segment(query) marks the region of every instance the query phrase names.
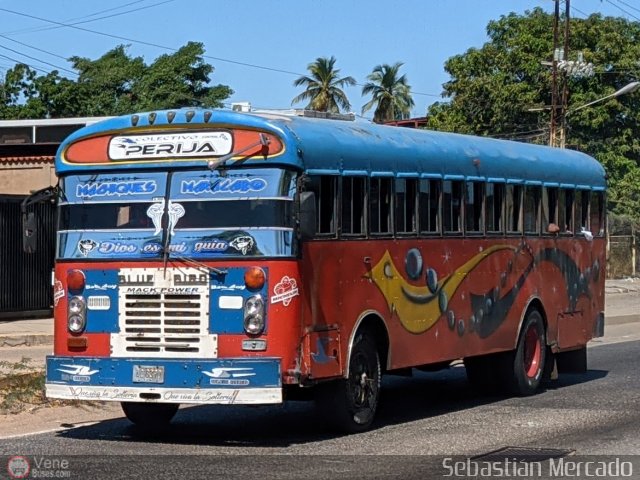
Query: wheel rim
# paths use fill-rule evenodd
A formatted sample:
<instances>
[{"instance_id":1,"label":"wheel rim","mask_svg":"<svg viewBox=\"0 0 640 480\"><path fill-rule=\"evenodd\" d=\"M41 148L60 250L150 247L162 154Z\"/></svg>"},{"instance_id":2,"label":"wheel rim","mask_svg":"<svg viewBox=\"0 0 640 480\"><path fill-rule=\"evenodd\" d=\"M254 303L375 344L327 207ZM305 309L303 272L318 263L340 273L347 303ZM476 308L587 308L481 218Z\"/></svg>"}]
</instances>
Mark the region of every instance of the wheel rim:
<instances>
[{"instance_id":1,"label":"wheel rim","mask_svg":"<svg viewBox=\"0 0 640 480\"><path fill-rule=\"evenodd\" d=\"M367 359L366 355L360 353L352 358L351 372L349 380L350 393L354 407L359 408L370 408L373 404L373 400L375 397L376 382L374 368Z\"/></svg>"},{"instance_id":2,"label":"wheel rim","mask_svg":"<svg viewBox=\"0 0 640 480\"><path fill-rule=\"evenodd\" d=\"M531 325L528 329L525 335L523 362L524 370L528 378L532 379L536 377L539 373L542 350L542 345L535 325Z\"/></svg>"}]
</instances>

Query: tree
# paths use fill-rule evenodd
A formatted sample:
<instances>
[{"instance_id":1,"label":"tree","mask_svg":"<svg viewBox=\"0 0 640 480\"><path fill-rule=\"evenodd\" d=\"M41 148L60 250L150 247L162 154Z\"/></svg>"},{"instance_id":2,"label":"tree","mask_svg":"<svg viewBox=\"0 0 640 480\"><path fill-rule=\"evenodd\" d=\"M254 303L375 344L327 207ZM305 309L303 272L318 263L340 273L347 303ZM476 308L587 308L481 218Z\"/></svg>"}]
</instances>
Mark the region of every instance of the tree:
<instances>
[{"instance_id":1,"label":"tree","mask_svg":"<svg viewBox=\"0 0 640 480\"><path fill-rule=\"evenodd\" d=\"M444 68L451 78L443 86L448 102L438 102L428 108L429 128L548 144L551 100L551 69L540 62L551 62L553 55L553 16L538 8L521 15L513 13L490 22L487 27L488 42L480 48L472 48L447 60ZM577 107L606 96L638 78L640 51L640 23L594 14L586 19L572 19L569 43L570 60L575 60L581 51L585 61L595 64L595 76L579 78L561 75L561 81L566 80L569 93L567 145L596 157L606 169L609 180L608 208L618 213L628 213L640 217L640 130L640 95L636 92L571 112Z\"/></svg>"},{"instance_id":2,"label":"tree","mask_svg":"<svg viewBox=\"0 0 640 480\"><path fill-rule=\"evenodd\" d=\"M351 106L346 95L342 89L346 86L352 86L356 84L355 79L350 76L339 78L340 70L335 68L336 59L333 55L332 58L322 57L317 58L315 62L308 65L307 68L311 75L309 76L302 76L294 81L294 86L304 86L306 90L292 100L292 105L301 102L308 100L309 102L305 108L317 111L339 113L341 108L345 110L350 110Z\"/></svg>"},{"instance_id":3,"label":"tree","mask_svg":"<svg viewBox=\"0 0 640 480\"><path fill-rule=\"evenodd\" d=\"M404 63L398 62L393 65L384 64L376 66L367 78L369 81L364 86L362 90L362 96L372 94L372 99L363 106L362 113L364 113L375 106L373 122L382 123L400 119L409 118L414 102L411 95L411 87L408 85L406 75L399 76L399 70Z\"/></svg>"},{"instance_id":4,"label":"tree","mask_svg":"<svg viewBox=\"0 0 640 480\"><path fill-rule=\"evenodd\" d=\"M120 45L95 60L78 57L71 57L72 66L78 73L77 79L73 80L60 76L58 70L40 76L28 65L18 64L7 72L4 82L0 83L0 118L31 118L120 115L136 111L177 108L197 105L212 108L221 107L223 101L234 92L229 87L222 85L209 86L209 80L214 68L203 60L203 44L190 42L172 54L159 56L151 65L146 65L141 57L132 57L127 54L126 46Z\"/></svg>"}]
</instances>

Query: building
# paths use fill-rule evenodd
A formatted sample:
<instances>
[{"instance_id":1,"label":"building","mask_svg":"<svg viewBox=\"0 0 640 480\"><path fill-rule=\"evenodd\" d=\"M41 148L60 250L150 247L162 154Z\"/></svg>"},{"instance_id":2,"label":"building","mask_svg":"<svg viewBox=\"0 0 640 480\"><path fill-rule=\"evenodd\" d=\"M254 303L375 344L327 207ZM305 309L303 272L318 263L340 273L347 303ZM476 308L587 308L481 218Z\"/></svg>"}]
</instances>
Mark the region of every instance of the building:
<instances>
[{"instance_id":1,"label":"building","mask_svg":"<svg viewBox=\"0 0 640 480\"><path fill-rule=\"evenodd\" d=\"M31 120L0 120L0 266L0 318L18 318L28 316L45 316L51 313L52 302L51 271L54 263L55 225L54 207L52 203L35 205L30 208L37 213L41 223L38 250L32 254L23 253L22 243L21 203L31 193L57 183L54 167L54 159L57 149L64 138L79 128L102 119L101 117Z\"/></svg>"}]
</instances>

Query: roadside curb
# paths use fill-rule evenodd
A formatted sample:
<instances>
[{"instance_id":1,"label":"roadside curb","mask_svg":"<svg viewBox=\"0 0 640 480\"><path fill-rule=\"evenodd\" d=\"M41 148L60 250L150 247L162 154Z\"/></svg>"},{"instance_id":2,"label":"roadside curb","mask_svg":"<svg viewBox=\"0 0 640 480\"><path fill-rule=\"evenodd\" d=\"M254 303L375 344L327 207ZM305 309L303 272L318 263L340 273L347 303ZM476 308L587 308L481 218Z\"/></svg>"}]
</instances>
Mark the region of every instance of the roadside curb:
<instances>
[{"instance_id":1,"label":"roadside curb","mask_svg":"<svg viewBox=\"0 0 640 480\"><path fill-rule=\"evenodd\" d=\"M630 314L607 317L605 313L605 329L607 325L618 325L622 324L640 322L640 313L638 314Z\"/></svg>"},{"instance_id":2,"label":"roadside curb","mask_svg":"<svg viewBox=\"0 0 640 480\"><path fill-rule=\"evenodd\" d=\"M54 336L50 334L29 334L23 335L0 335L0 347L25 347L47 345L53 345Z\"/></svg>"},{"instance_id":3,"label":"roadside curb","mask_svg":"<svg viewBox=\"0 0 640 480\"><path fill-rule=\"evenodd\" d=\"M49 345L53 345L54 341L54 335L50 334L37 334L18 334L14 335L10 334L0 334L0 348L5 347L25 347ZM605 325L618 325L632 323L640 323L640 313L636 314L631 314L611 316L605 316Z\"/></svg>"}]
</instances>

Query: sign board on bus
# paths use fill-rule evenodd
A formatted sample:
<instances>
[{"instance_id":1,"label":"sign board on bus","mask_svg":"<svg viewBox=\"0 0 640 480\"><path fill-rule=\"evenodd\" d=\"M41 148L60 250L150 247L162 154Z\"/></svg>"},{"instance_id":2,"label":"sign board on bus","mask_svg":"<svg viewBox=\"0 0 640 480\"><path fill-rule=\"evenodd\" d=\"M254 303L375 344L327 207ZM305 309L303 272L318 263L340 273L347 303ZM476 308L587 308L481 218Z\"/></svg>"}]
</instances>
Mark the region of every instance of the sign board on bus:
<instances>
[{"instance_id":1,"label":"sign board on bus","mask_svg":"<svg viewBox=\"0 0 640 480\"><path fill-rule=\"evenodd\" d=\"M142 159L156 159L182 157L206 157L227 155L232 152L233 144L233 137L230 131L210 131L206 132L189 132L134 135L122 135L114 136L109 142L108 154L110 159L115 160Z\"/></svg>"}]
</instances>

